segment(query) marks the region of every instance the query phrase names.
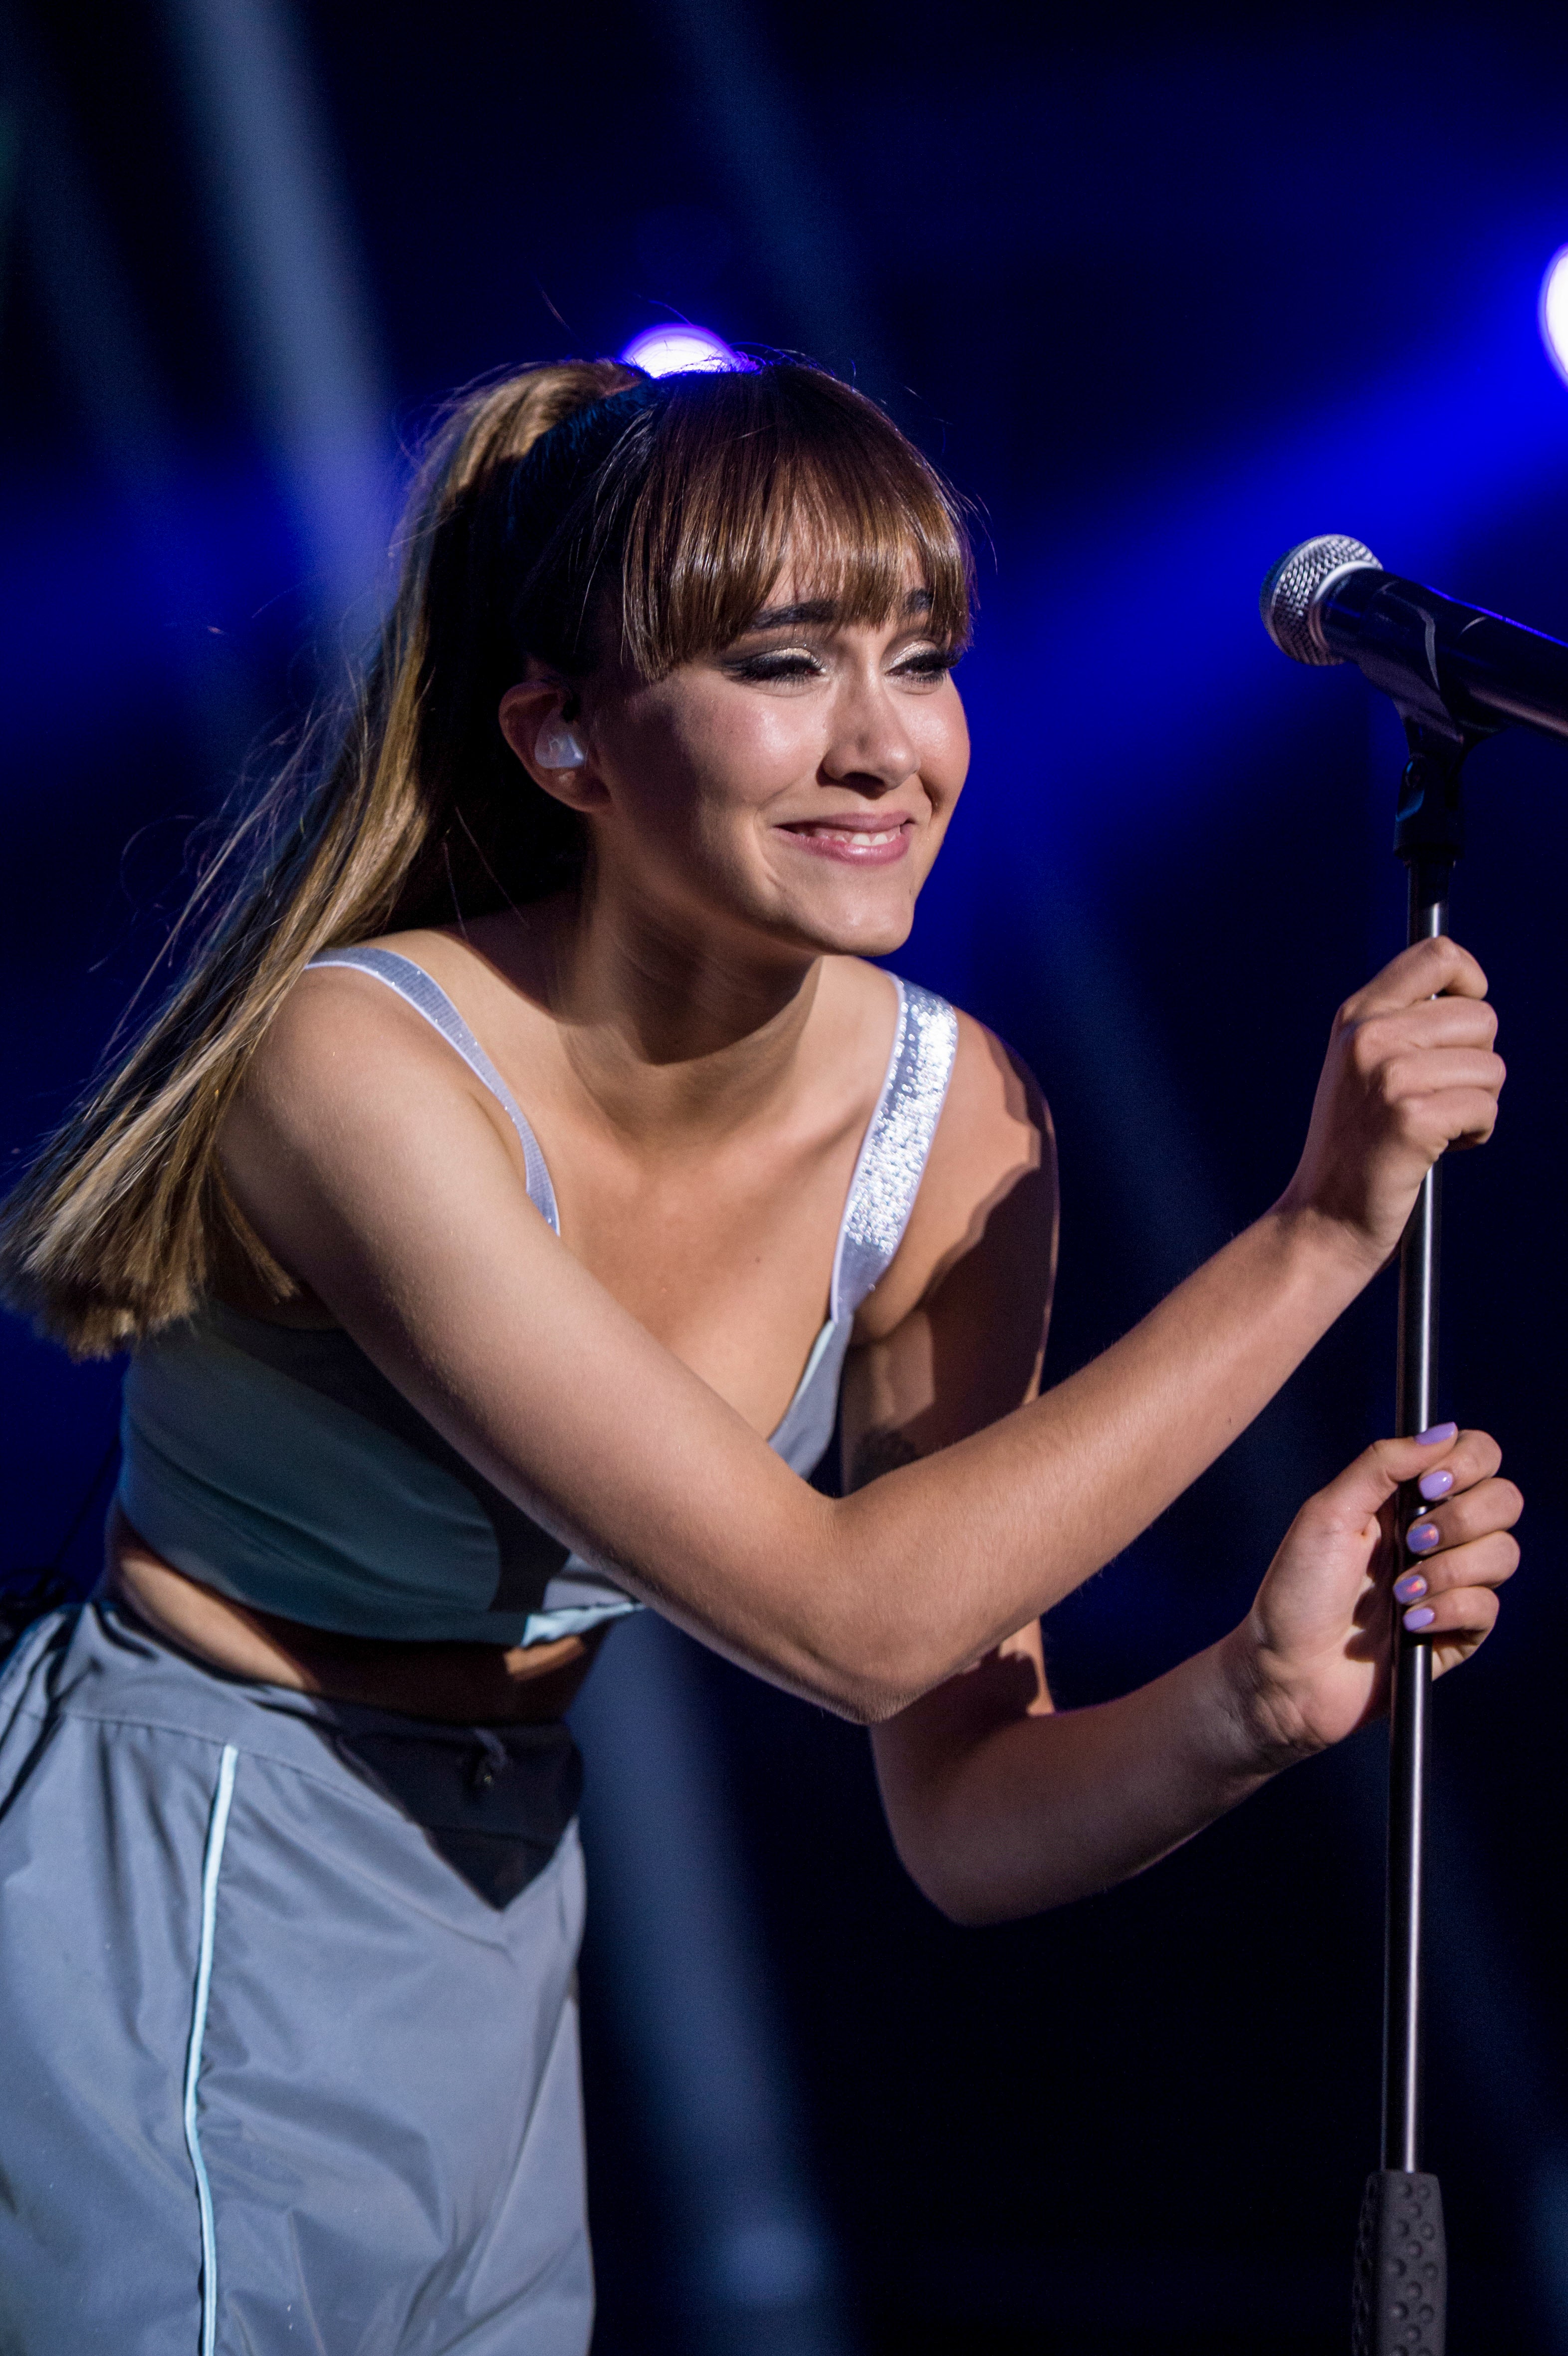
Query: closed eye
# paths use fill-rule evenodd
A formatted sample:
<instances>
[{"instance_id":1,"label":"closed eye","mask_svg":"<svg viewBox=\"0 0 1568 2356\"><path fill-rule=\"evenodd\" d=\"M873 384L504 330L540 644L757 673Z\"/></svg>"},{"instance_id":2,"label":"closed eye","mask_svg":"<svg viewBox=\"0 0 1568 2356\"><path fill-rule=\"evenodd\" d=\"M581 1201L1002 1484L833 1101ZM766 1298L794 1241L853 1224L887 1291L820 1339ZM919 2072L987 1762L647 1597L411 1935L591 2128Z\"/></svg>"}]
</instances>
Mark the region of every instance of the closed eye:
<instances>
[{"instance_id":1,"label":"closed eye","mask_svg":"<svg viewBox=\"0 0 1568 2356\"><path fill-rule=\"evenodd\" d=\"M752 654L733 658L727 667L735 678L760 683L816 678L824 675L824 666L816 655L806 648L784 648L761 650Z\"/></svg>"},{"instance_id":2,"label":"closed eye","mask_svg":"<svg viewBox=\"0 0 1568 2356\"><path fill-rule=\"evenodd\" d=\"M952 671L960 657L949 648L927 645L912 649L893 667L892 676L912 680L923 683L934 683Z\"/></svg>"}]
</instances>

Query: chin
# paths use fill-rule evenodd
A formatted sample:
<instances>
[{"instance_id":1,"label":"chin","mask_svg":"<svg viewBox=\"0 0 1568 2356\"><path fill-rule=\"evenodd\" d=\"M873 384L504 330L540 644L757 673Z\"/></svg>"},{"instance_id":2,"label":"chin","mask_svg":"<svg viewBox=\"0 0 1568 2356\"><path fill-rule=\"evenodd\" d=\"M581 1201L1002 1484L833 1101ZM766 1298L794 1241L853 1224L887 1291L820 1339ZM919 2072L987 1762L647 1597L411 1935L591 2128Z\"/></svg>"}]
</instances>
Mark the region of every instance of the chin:
<instances>
[{"instance_id":1,"label":"chin","mask_svg":"<svg viewBox=\"0 0 1568 2356\"><path fill-rule=\"evenodd\" d=\"M886 903L849 909L824 907L791 911L795 920L791 928L799 939L820 954L875 958L891 955L903 946L912 927L913 905L902 895L895 905Z\"/></svg>"}]
</instances>

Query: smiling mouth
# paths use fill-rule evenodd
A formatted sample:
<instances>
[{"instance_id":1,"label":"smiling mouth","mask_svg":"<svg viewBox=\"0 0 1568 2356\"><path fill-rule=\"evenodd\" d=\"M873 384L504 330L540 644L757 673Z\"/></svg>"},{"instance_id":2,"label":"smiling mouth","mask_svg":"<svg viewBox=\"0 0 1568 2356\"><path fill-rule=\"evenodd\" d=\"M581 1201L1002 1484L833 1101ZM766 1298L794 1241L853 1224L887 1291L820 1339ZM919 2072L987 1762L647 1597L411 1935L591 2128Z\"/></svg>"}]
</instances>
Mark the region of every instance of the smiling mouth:
<instances>
[{"instance_id":1,"label":"smiling mouth","mask_svg":"<svg viewBox=\"0 0 1568 2356\"><path fill-rule=\"evenodd\" d=\"M905 815L890 820L827 819L787 823L780 830L811 851L860 864L879 864L901 856L913 830L913 821Z\"/></svg>"}]
</instances>

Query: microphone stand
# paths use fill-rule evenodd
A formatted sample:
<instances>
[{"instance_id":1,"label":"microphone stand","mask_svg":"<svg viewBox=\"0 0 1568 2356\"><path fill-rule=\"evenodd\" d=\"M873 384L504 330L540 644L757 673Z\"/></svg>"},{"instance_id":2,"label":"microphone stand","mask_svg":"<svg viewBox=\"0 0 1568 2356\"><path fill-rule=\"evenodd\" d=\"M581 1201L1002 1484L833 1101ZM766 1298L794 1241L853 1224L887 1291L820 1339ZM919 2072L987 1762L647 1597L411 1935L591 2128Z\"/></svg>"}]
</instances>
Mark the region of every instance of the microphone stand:
<instances>
[{"instance_id":1,"label":"microphone stand","mask_svg":"<svg viewBox=\"0 0 1568 2356\"><path fill-rule=\"evenodd\" d=\"M1352 2341L1354 2356L1445 2356L1447 2255L1439 2182L1421 2169L1423 1893L1431 1700L1431 1639L1405 1629L1397 1606L1392 1607L1381 2146L1380 2169L1366 2181L1357 2244ZM1413 943L1446 933L1451 869L1463 850L1462 764L1478 736L1432 707L1403 713L1410 750L1397 809L1394 849L1409 871L1408 940ZM1441 1183L1440 1162L1427 1173L1401 1245L1396 1383L1396 1433L1404 1437L1431 1428L1435 1406ZM1403 1534L1426 1508L1413 1482L1403 1487L1397 1504L1398 1571L1404 1562Z\"/></svg>"}]
</instances>

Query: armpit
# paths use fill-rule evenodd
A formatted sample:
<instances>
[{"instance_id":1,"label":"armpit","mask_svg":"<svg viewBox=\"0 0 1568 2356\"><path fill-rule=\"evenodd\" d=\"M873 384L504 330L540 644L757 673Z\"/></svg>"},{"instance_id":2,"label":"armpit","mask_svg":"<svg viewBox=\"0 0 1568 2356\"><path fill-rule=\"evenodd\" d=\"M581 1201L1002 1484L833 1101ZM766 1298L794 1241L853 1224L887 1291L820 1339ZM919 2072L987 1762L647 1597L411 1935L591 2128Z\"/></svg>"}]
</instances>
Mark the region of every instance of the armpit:
<instances>
[{"instance_id":1,"label":"armpit","mask_svg":"<svg viewBox=\"0 0 1568 2356\"><path fill-rule=\"evenodd\" d=\"M895 1429L871 1431L858 1442L848 1471L848 1488L852 1491L864 1486L883 1474L917 1461L922 1452L905 1432Z\"/></svg>"}]
</instances>

